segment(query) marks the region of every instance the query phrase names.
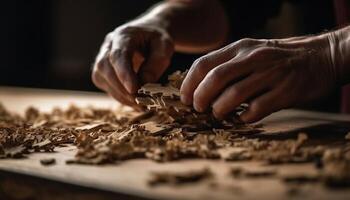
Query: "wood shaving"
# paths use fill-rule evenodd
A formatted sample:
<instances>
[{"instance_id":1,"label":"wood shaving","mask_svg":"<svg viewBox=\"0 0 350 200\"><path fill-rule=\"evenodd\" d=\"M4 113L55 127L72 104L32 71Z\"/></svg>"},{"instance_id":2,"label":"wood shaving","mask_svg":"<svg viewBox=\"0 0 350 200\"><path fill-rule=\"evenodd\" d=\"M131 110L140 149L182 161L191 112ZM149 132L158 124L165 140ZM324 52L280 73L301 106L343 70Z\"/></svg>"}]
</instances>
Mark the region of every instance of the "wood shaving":
<instances>
[{"instance_id":1,"label":"wood shaving","mask_svg":"<svg viewBox=\"0 0 350 200\"><path fill-rule=\"evenodd\" d=\"M292 175L283 177L282 180L287 183L300 184L311 183L315 183L320 181L320 176L316 175L313 175L304 174L300 175Z\"/></svg>"},{"instance_id":2,"label":"wood shaving","mask_svg":"<svg viewBox=\"0 0 350 200\"><path fill-rule=\"evenodd\" d=\"M54 165L56 162L57 161L53 158L45 158L47 159L42 159L41 158L40 163L45 166Z\"/></svg>"},{"instance_id":3,"label":"wood shaving","mask_svg":"<svg viewBox=\"0 0 350 200\"><path fill-rule=\"evenodd\" d=\"M203 168L205 169L198 170L194 170L182 172L156 172L152 173L152 176L148 183L150 186L169 185L181 185L187 183L193 183L201 181L205 179L210 179L213 175L209 168Z\"/></svg>"},{"instance_id":4,"label":"wood shaving","mask_svg":"<svg viewBox=\"0 0 350 200\"><path fill-rule=\"evenodd\" d=\"M232 167L230 173L233 177L238 178L259 178L274 177L276 174L277 176L277 171L274 169L251 169L249 170L238 167L234 167L233 169Z\"/></svg>"},{"instance_id":5,"label":"wood shaving","mask_svg":"<svg viewBox=\"0 0 350 200\"><path fill-rule=\"evenodd\" d=\"M243 124L239 119L239 115L246 110L249 105L242 104L224 120L217 120L210 112L198 113L191 107L182 104L180 100L179 89L186 73L177 72L169 77L169 83L165 85L155 84L147 84L139 90L136 101L145 108L145 112L125 111L118 109L99 109L92 107L81 108L71 105L68 109L64 110L57 108L48 113L43 113L33 107L28 108L23 116L8 112L0 103L0 158L22 158L33 152L54 152L55 148L70 144L75 145L78 149L74 159L66 161L67 164L97 164L122 162L126 160L142 158L160 162L167 162L176 160L192 158L201 159L222 159L228 162L245 161L261 161L269 165L276 165L288 163L305 163L316 162L321 174L318 180L329 186L349 185L350 146L348 136L342 138L342 146L338 148L325 144L311 145L308 134L304 133L283 139L265 138L261 135L261 125ZM271 174L250 174L245 172L245 176L274 176Z\"/></svg>"},{"instance_id":6,"label":"wood shaving","mask_svg":"<svg viewBox=\"0 0 350 200\"><path fill-rule=\"evenodd\" d=\"M350 132L348 132L345 137L346 140L350 140Z\"/></svg>"}]
</instances>

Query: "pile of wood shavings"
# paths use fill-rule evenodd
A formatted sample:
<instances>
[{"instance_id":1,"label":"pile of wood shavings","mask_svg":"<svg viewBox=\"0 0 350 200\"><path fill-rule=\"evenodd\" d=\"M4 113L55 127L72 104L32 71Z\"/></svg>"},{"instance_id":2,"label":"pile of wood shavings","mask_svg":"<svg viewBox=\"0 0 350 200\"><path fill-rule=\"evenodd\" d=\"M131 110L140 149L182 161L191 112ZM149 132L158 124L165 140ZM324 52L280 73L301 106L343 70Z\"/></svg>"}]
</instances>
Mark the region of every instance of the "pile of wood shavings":
<instances>
[{"instance_id":1,"label":"pile of wood shavings","mask_svg":"<svg viewBox=\"0 0 350 200\"><path fill-rule=\"evenodd\" d=\"M148 84L140 89L136 101L147 109L142 113L120 109L113 110L92 108L94 107L82 108L72 106L65 110L56 108L51 113L42 113L34 108L28 108L24 116L20 116L9 112L2 106L0 106L0 158L21 158L32 152L53 152L55 148L69 144L77 146L78 150L74 159L66 163L96 164L120 162L124 160L139 158L145 158L160 162L172 161L187 158L222 159L228 162L239 161L259 160L268 164L299 163L315 162L320 164L324 169L326 176L335 183L339 180L348 181L350 161L350 144L348 138L342 147L330 148L324 145L307 145L308 137L304 132L296 137L282 140L263 139L254 134L260 132L259 126L240 123L237 117L247 107L243 104L230 116L223 120L218 120L213 117L210 112L204 113L197 113L190 107L181 104L179 97L179 88L186 73L177 72L169 77L168 85Z\"/></svg>"},{"instance_id":2,"label":"pile of wood shavings","mask_svg":"<svg viewBox=\"0 0 350 200\"><path fill-rule=\"evenodd\" d=\"M167 85L153 84L145 84L138 92L136 102L145 108L146 112L128 120L120 129L109 134L103 137L95 138L91 138L89 134L85 134L79 141L79 151L77 155L77 159L71 162L86 163L99 163L138 158L147 158L156 161L162 162L188 158L219 159L221 156L217 150L224 146L216 141L224 141L217 138L227 137L240 134L253 134L261 131L256 126L244 124L237 120L238 113L243 111L244 107L240 107L229 117L225 120L218 120L214 118L210 112L204 113L196 113L192 107L183 105L180 100L179 89L186 73L176 72L169 77L169 82Z\"/></svg>"},{"instance_id":3,"label":"pile of wood shavings","mask_svg":"<svg viewBox=\"0 0 350 200\"><path fill-rule=\"evenodd\" d=\"M77 145L78 151L74 160L67 161L67 163L100 164L136 158L146 158L158 161L168 161L186 158L199 158L216 159L221 157L217 150L226 145L230 144L232 141L226 138L239 135L256 133L260 131L257 127L240 123L236 119L237 114L244 108L238 108L231 119L221 121L217 120L209 113L200 114L195 112L192 108L182 105L179 99L179 88L185 74L178 72L169 77L169 84L165 86L150 84L146 85L140 89L137 101L148 110L143 113L138 113L133 111L125 112L118 110L98 109L90 107L86 108L70 107L66 110L56 109L49 113L42 113L32 107L28 109L23 117L9 112L2 106L0 106L0 158L21 158L32 152L51 152L56 147L72 144ZM149 103L141 102L143 100Z\"/></svg>"}]
</instances>

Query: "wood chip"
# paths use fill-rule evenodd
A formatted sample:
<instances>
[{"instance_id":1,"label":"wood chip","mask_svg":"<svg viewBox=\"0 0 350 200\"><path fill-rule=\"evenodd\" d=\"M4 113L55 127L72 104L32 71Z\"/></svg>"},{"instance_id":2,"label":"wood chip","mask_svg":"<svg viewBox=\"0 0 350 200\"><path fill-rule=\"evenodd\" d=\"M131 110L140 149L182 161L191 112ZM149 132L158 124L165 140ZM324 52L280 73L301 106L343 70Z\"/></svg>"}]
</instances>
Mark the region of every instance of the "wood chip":
<instances>
[{"instance_id":1,"label":"wood chip","mask_svg":"<svg viewBox=\"0 0 350 200\"><path fill-rule=\"evenodd\" d=\"M169 185L180 185L190 183L194 183L202 181L202 180L211 178L213 175L210 169L208 168L203 168L205 169L198 170L194 170L182 172L156 172L152 173L152 176L148 183L150 186Z\"/></svg>"},{"instance_id":2,"label":"wood chip","mask_svg":"<svg viewBox=\"0 0 350 200\"><path fill-rule=\"evenodd\" d=\"M27 109L24 116L9 112L0 104L0 159L26 158L28 154L35 152L52 152L58 147L69 144L77 146L78 150L73 160L65 161L69 164L93 164L116 163L131 159L145 158L158 162L167 162L177 160L193 158L206 159L222 159L228 162L238 162L250 160L263 162L268 165L276 165L288 163L311 163L317 161L321 172L316 181L322 182L327 186L348 186L350 181L349 175L350 149L349 133L340 139L338 149L331 145L309 145L312 143L307 134L303 133L280 139L264 137L258 134L261 130L261 125L244 124L239 119L239 115L247 109L249 105L243 104L237 108L224 120L218 120L210 112L198 113L192 107L181 104L179 89L186 73L177 72L169 77L169 83L164 85L156 84L147 84L140 89L136 98L136 102L145 108L145 112L137 112L121 108L115 109L99 109L92 107L81 108L73 105L64 110L57 107L48 113L44 113L31 106ZM178 183L196 181L207 176L208 171L175 176L169 175L159 175L157 179L164 182ZM251 171L243 169L230 171L233 176L256 178L265 177L275 177L275 173L270 171ZM241 149L224 154L220 153L230 148ZM290 178L287 182L300 181L301 177Z\"/></svg>"},{"instance_id":3,"label":"wood chip","mask_svg":"<svg viewBox=\"0 0 350 200\"><path fill-rule=\"evenodd\" d=\"M274 169L263 169L265 168L257 169L245 169L238 167L232 167L230 173L231 175L236 178L262 178L273 177L277 175L277 171Z\"/></svg>"},{"instance_id":4,"label":"wood chip","mask_svg":"<svg viewBox=\"0 0 350 200\"><path fill-rule=\"evenodd\" d=\"M42 159L41 158L40 163L45 166L54 165L56 162L57 161L53 158L44 158L46 159Z\"/></svg>"}]
</instances>

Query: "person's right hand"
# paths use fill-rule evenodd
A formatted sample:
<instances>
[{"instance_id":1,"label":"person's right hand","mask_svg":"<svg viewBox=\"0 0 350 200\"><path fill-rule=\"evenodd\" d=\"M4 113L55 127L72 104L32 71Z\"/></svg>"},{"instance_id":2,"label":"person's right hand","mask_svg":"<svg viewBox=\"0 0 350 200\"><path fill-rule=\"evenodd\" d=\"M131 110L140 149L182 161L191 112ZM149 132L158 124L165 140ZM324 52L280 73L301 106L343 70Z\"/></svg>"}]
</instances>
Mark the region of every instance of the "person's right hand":
<instances>
[{"instance_id":1,"label":"person's right hand","mask_svg":"<svg viewBox=\"0 0 350 200\"><path fill-rule=\"evenodd\" d=\"M107 35L96 58L93 68L92 75L93 82L97 87L106 92L111 96L123 104L136 107L135 101L133 96L137 91L140 85L145 83L157 81L169 65L174 49L173 41L167 32L158 26L152 25L142 22L131 22L117 28L112 32ZM140 67L136 63L141 63Z\"/></svg>"}]
</instances>

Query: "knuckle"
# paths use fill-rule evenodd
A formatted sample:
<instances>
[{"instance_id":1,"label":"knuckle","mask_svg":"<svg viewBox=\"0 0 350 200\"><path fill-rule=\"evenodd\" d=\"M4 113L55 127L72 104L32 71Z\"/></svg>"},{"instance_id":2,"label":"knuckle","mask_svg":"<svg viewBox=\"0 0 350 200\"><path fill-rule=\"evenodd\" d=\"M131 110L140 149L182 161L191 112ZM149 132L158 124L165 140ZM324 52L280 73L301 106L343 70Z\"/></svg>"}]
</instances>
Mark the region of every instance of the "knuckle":
<instances>
[{"instance_id":1,"label":"knuckle","mask_svg":"<svg viewBox=\"0 0 350 200\"><path fill-rule=\"evenodd\" d=\"M197 59L196 59L194 63L198 66L206 66L209 62L208 58L205 56L203 56L201 57Z\"/></svg>"},{"instance_id":2,"label":"knuckle","mask_svg":"<svg viewBox=\"0 0 350 200\"><path fill-rule=\"evenodd\" d=\"M207 57L203 56L195 60L193 64L194 70L200 74L206 74L207 72L209 62Z\"/></svg>"},{"instance_id":3,"label":"knuckle","mask_svg":"<svg viewBox=\"0 0 350 200\"><path fill-rule=\"evenodd\" d=\"M229 91L229 95L230 95L232 99L234 99L238 98L241 93L242 95L242 91L243 92L241 88L234 86L232 86Z\"/></svg>"},{"instance_id":4,"label":"knuckle","mask_svg":"<svg viewBox=\"0 0 350 200\"><path fill-rule=\"evenodd\" d=\"M107 59L103 59L99 61L98 62L96 66L96 70L94 70L93 75L96 79L97 78L100 76L104 77L108 80L112 78L113 76L113 71L107 63L108 61Z\"/></svg>"},{"instance_id":5,"label":"knuckle","mask_svg":"<svg viewBox=\"0 0 350 200\"><path fill-rule=\"evenodd\" d=\"M131 33L140 31L140 28L136 26L125 25L125 26L120 27L116 29L118 33L119 32L121 34L129 34Z\"/></svg>"},{"instance_id":6,"label":"knuckle","mask_svg":"<svg viewBox=\"0 0 350 200\"><path fill-rule=\"evenodd\" d=\"M256 54L263 54L269 52L271 52L269 51L273 48L265 47L261 47L257 48L254 52Z\"/></svg>"},{"instance_id":7,"label":"knuckle","mask_svg":"<svg viewBox=\"0 0 350 200\"><path fill-rule=\"evenodd\" d=\"M265 55L270 53L274 53L275 48L267 47L259 47L261 48L257 48L254 52L253 54L258 55Z\"/></svg>"},{"instance_id":8,"label":"knuckle","mask_svg":"<svg viewBox=\"0 0 350 200\"><path fill-rule=\"evenodd\" d=\"M118 49L113 49L108 56L108 58L111 63L115 63L117 60L117 58L121 55L121 51L118 47Z\"/></svg>"},{"instance_id":9,"label":"knuckle","mask_svg":"<svg viewBox=\"0 0 350 200\"><path fill-rule=\"evenodd\" d=\"M280 43L280 41L276 39L269 39L265 40L262 40L260 41L266 45L266 46L271 47L278 47Z\"/></svg>"},{"instance_id":10,"label":"knuckle","mask_svg":"<svg viewBox=\"0 0 350 200\"><path fill-rule=\"evenodd\" d=\"M110 42L112 40L114 33L115 32L111 32L107 34L104 39L104 42Z\"/></svg>"},{"instance_id":11,"label":"knuckle","mask_svg":"<svg viewBox=\"0 0 350 200\"><path fill-rule=\"evenodd\" d=\"M98 60L95 65L95 69L94 71L102 73L105 71L106 71L106 60L107 59L103 58L99 60Z\"/></svg>"},{"instance_id":12,"label":"knuckle","mask_svg":"<svg viewBox=\"0 0 350 200\"><path fill-rule=\"evenodd\" d=\"M108 56L109 61L113 64L113 63L117 63L119 59L121 59L125 57L125 55L129 55L130 52L131 51L126 48L116 48L111 51L111 52Z\"/></svg>"},{"instance_id":13,"label":"knuckle","mask_svg":"<svg viewBox=\"0 0 350 200\"><path fill-rule=\"evenodd\" d=\"M211 81L215 83L219 82L223 80L223 76L225 75L225 71L224 69L220 67L217 67L213 69L207 74L209 75L207 75L210 80Z\"/></svg>"},{"instance_id":14,"label":"knuckle","mask_svg":"<svg viewBox=\"0 0 350 200\"><path fill-rule=\"evenodd\" d=\"M268 53L268 52L267 48L263 47L258 48L251 51L249 55L248 55L246 59L250 60L251 59L256 59L267 55Z\"/></svg>"},{"instance_id":15,"label":"knuckle","mask_svg":"<svg viewBox=\"0 0 350 200\"><path fill-rule=\"evenodd\" d=\"M250 38L244 38L239 40L238 39L237 45L241 46L245 45L249 45L255 42L257 40Z\"/></svg>"},{"instance_id":16,"label":"knuckle","mask_svg":"<svg viewBox=\"0 0 350 200\"><path fill-rule=\"evenodd\" d=\"M245 38L241 39L233 43L232 42L231 48L238 49L250 47L256 45L260 43L262 43L257 40L252 38Z\"/></svg>"},{"instance_id":17,"label":"knuckle","mask_svg":"<svg viewBox=\"0 0 350 200\"><path fill-rule=\"evenodd\" d=\"M243 38L238 41L241 43L248 43L252 41L254 39L250 38Z\"/></svg>"},{"instance_id":18,"label":"knuckle","mask_svg":"<svg viewBox=\"0 0 350 200\"><path fill-rule=\"evenodd\" d=\"M239 40L235 42L234 42L229 45L228 46L229 49L237 51L237 54L243 50L247 48L249 48L257 44L259 42L255 39L249 38L244 38Z\"/></svg>"}]
</instances>

